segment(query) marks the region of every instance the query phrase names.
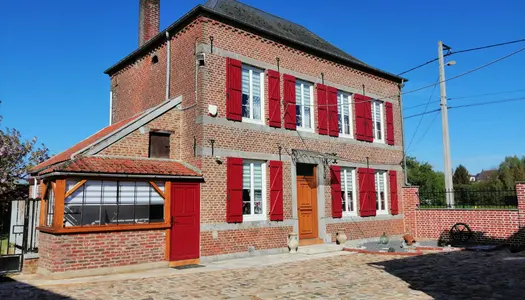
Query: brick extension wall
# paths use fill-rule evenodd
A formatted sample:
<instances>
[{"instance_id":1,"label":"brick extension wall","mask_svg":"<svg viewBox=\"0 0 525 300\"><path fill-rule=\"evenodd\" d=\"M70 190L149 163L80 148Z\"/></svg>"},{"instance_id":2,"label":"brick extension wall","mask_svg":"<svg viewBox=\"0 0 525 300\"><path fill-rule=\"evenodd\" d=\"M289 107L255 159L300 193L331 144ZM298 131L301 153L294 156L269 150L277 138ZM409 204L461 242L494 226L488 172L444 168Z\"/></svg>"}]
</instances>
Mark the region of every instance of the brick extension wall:
<instances>
[{"instance_id":1,"label":"brick extension wall","mask_svg":"<svg viewBox=\"0 0 525 300\"><path fill-rule=\"evenodd\" d=\"M95 268L112 267L118 267L130 265L163 261L165 250L165 230L147 230L143 231L129 231L117 232L56 235L41 232L39 239L39 267L51 272L61 272Z\"/></svg>"},{"instance_id":2,"label":"brick extension wall","mask_svg":"<svg viewBox=\"0 0 525 300\"><path fill-rule=\"evenodd\" d=\"M466 223L474 233L475 241L482 242L493 242L513 244L525 244L525 183L517 183L516 188L518 199L518 209L508 210L472 209L418 209L419 199L417 195L418 187L407 187L403 188L403 192L405 215L405 219L407 230L417 237L437 239L441 238L445 240L449 239L449 232L452 226L457 223Z\"/></svg>"}]
</instances>

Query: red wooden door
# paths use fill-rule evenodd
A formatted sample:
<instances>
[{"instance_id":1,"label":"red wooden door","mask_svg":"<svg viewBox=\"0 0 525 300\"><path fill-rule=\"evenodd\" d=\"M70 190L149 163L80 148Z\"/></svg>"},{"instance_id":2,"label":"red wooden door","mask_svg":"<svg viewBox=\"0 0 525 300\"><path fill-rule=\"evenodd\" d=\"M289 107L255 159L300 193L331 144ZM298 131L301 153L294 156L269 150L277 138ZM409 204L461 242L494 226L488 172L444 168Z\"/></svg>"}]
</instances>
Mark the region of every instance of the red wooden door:
<instances>
[{"instance_id":1,"label":"red wooden door","mask_svg":"<svg viewBox=\"0 0 525 300\"><path fill-rule=\"evenodd\" d=\"M199 258L200 224L200 183L172 183L171 198L171 219L170 256L170 261L194 259Z\"/></svg>"}]
</instances>

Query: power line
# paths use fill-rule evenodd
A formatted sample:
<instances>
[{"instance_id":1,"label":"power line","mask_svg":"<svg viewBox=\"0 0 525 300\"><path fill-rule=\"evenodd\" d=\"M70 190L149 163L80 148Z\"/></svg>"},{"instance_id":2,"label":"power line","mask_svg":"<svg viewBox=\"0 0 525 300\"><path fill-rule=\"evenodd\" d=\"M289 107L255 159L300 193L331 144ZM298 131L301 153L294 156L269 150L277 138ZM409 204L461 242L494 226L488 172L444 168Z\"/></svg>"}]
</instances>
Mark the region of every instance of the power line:
<instances>
[{"instance_id":1,"label":"power line","mask_svg":"<svg viewBox=\"0 0 525 300\"><path fill-rule=\"evenodd\" d=\"M453 109L470 107L477 106L482 106L492 104L509 102L520 101L525 100L525 97L520 97L522 98L516 98L499 100L483 102L479 103L467 104L466 105L454 106L449 107L449 109Z\"/></svg>"},{"instance_id":2,"label":"power line","mask_svg":"<svg viewBox=\"0 0 525 300\"><path fill-rule=\"evenodd\" d=\"M525 47L518 50L497 59L472 69L442 81L404 92L400 93L392 94L393 95L377 98L375 98L368 100L356 102L348 102L351 103L372 102L374 101L387 99L416 92L422 90L432 87L436 86L442 82L447 82L456 79L474 72L503 60L525 50ZM308 106L312 107L316 106L312 103L313 104L294 104L301 106ZM321 106L337 106L340 104L326 104ZM286 110L288 103L286 103L284 109Z\"/></svg>"},{"instance_id":3,"label":"power line","mask_svg":"<svg viewBox=\"0 0 525 300\"><path fill-rule=\"evenodd\" d=\"M414 145L414 148L424 139L432 126L436 119L439 114L436 112L435 111L434 116L431 121L427 127L427 128L423 134L419 139ZM408 149L407 152L409 151Z\"/></svg>"},{"instance_id":4,"label":"power line","mask_svg":"<svg viewBox=\"0 0 525 300\"><path fill-rule=\"evenodd\" d=\"M404 117L404 119L408 119L423 115L428 114L435 112L441 111L439 110L441 109L436 109L434 110L425 112L412 115L408 116L409 117Z\"/></svg>"},{"instance_id":5,"label":"power line","mask_svg":"<svg viewBox=\"0 0 525 300\"><path fill-rule=\"evenodd\" d=\"M412 144L420 126L425 115L423 114L422 113L421 117L411 138L407 148L407 152L409 151ZM437 85L434 85L434 86L425 107L424 112L426 112L436 89ZM436 83L439 82L439 76L436 80Z\"/></svg>"},{"instance_id":6,"label":"power line","mask_svg":"<svg viewBox=\"0 0 525 300\"><path fill-rule=\"evenodd\" d=\"M453 80L471 73L491 65L505 59L525 50L525 48L522 48L518 50L504 56L485 64L472 69L460 74L439 82L437 84L433 84L425 86L406 92L401 93L402 95L415 92L418 91L434 86L441 83L441 82L445 82Z\"/></svg>"},{"instance_id":7,"label":"power line","mask_svg":"<svg viewBox=\"0 0 525 300\"><path fill-rule=\"evenodd\" d=\"M462 53L474 51L491 48L501 46L517 43L521 42L525 42L525 39L520 39L518 40L510 41L502 43L489 45L473 48L461 50L459 51L452 51L446 55L445 56Z\"/></svg>"},{"instance_id":8,"label":"power line","mask_svg":"<svg viewBox=\"0 0 525 300\"><path fill-rule=\"evenodd\" d=\"M463 99L476 98L488 96L505 94L509 93L513 93L525 91L525 89L520 89L522 90L517 90L507 91L488 93L480 94L464 96L447 98L447 100L451 101L452 100L458 100ZM421 104L420 104L403 108L406 110L424 106L427 104L425 103ZM431 103L440 102L440 100L436 100L429 102Z\"/></svg>"},{"instance_id":9,"label":"power line","mask_svg":"<svg viewBox=\"0 0 525 300\"><path fill-rule=\"evenodd\" d=\"M500 100L490 101L478 103L469 104L457 106L450 106L447 108L452 109L463 108L477 106L482 106L492 104L509 102L520 101L525 100L525 97L522 97L518 98L504 99ZM427 114L439 111L441 109L436 109L431 111L415 114L404 118L404 119L408 119Z\"/></svg>"},{"instance_id":10,"label":"power line","mask_svg":"<svg viewBox=\"0 0 525 300\"><path fill-rule=\"evenodd\" d=\"M436 59L431 60L419 65L402 72L396 75L398 75L399 76L412 71L427 65L438 60L438 58L434 58Z\"/></svg>"},{"instance_id":11,"label":"power line","mask_svg":"<svg viewBox=\"0 0 525 300\"><path fill-rule=\"evenodd\" d=\"M495 95L499 95L509 93L513 93L525 91L525 89L519 89L521 90L517 90L507 91L497 92L481 94L465 96L456 97L448 98L448 100L453 100L464 99L480 97Z\"/></svg>"},{"instance_id":12,"label":"power line","mask_svg":"<svg viewBox=\"0 0 525 300\"><path fill-rule=\"evenodd\" d=\"M525 39L521 39L517 40L501 43L488 45L474 48L467 49L456 51L455 52L450 50L451 51L443 56L448 56L452 55L457 54L474 51L491 48L501 46L517 43L521 42L525 42ZM426 62L411 68L396 75L398 75L399 76L412 71L420 68L438 60L438 57L433 59Z\"/></svg>"}]
</instances>

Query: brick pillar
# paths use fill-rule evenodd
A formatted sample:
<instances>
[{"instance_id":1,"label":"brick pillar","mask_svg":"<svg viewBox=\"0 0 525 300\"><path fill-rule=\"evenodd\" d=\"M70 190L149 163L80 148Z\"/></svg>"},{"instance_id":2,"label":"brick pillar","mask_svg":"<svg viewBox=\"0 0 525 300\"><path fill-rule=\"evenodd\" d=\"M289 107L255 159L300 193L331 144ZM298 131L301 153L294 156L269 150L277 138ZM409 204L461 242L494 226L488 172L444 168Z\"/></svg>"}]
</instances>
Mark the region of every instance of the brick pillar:
<instances>
[{"instance_id":1,"label":"brick pillar","mask_svg":"<svg viewBox=\"0 0 525 300\"><path fill-rule=\"evenodd\" d=\"M416 214L416 210L419 204L419 198L417 194L420 188L416 186L406 186L402 188L403 205L404 215L404 223L405 229L404 227L405 232L409 232L411 234L416 238L418 234L417 229Z\"/></svg>"},{"instance_id":2,"label":"brick pillar","mask_svg":"<svg viewBox=\"0 0 525 300\"><path fill-rule=\"evenodd\" d=\"M525 245L525 182L517 182L516 185L517 202L518 208L518 224L519 228L517 233L514 235L514 239L518 244Z\"/></svg>"}]
</instances>

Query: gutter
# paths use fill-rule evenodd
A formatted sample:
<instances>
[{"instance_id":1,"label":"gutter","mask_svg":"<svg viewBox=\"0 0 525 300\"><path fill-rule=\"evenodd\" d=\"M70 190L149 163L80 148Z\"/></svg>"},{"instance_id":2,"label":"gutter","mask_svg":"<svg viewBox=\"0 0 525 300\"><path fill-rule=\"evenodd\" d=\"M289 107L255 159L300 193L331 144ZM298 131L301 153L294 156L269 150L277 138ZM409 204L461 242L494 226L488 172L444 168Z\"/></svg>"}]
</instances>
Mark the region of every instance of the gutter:
<instances>
[{"instance_id":1,"label":"gutter","mask_svg":"<svg viewBox=\"0 0 525 300\"><path fill-rule=\"evenodd\" d=\"M312 46L268 31L264 29L258 28L251 25L235 19L202 5L198 5L184 15L163 31L158 34L146 43L112 66L103 72L110 76L121 69L123 65L139 57L148 49L154 45L160 44L163 40L162 37L167 32L174 31L179 27L183 27L192 20L192 18L201 15L209 17L218 17L221 19L226 20L250 29L253 31L291 43L314 52L320 57L330 57L332 61L355 68L355 69L367 71L382 78L397 82L408 81L407 79L375 68L368 65L355 62Z\"/></svg>"},{"instance_id":2,"label":"gutter","mask_svg":"<svg viewBox=\"0 0 525 300\"><path fill-rule=\"evenodd\" d=\"M43 178L59 176L71 176L94 177L105 177L126 178L140 178L171 179L186 179L201 180L204 178L201 176L173 175L156 175L138 174L104 173L75 172L63 172L57 171L59 172L53 172L46 174L40 175L39 178L43 179Z\"/></svg>"},{"instance_id":3,"label":"gutter","mask_svg":"<svg viewBox=\"0 0 525 300\"><path fill-rule=\"evenodd\" d=\"M165 97L165 101L169 100L170 86L170 75L171 49L171 42L170 35L168 31L167 30L165 34L167 41L166 60L166 78Z\"/></svg>"},{"instance_id":4,"label":"gutter","mask_svg":"<svg viewBox=\"0 0 525 300\"><path fill-rule=\"evenodd\" d=\"M403 114L402 99L402 89L404 86L404 81L403 81L398 85L399 87L399 104L401 121L402 136L403 134L402 140L403 158L403 162L404 182L405 186L409 186L408 179L407 169L406 158L405 139L404 120Z\"/></svg>"}]
</instances>

